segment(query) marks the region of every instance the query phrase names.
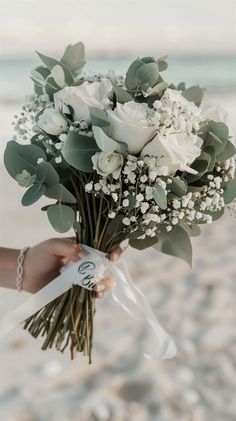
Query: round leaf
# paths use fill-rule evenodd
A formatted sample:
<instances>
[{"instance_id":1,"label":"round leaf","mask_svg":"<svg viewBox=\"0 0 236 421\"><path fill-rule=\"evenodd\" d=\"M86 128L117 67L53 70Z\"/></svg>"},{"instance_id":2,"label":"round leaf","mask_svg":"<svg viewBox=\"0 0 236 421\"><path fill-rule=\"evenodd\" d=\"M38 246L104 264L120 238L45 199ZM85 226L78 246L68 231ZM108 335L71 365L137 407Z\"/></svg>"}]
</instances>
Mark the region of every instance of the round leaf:
<instances>
[{"instance_id":1,"label":"round leaf","mask_svg":"<svg viewBox=\"0 0 236 421\"><path fill-rule=\"evenodd\" d=\"M97 145L94 139L90 137L75 133L75 132L71 131L68 135L66 140L63 146L62 154L67 163L78 170L86 172L93 172L93 167L91 157L99 150Z\"/></svg>"},{"instance_id":2,"label":"round leaf","mask_svg":"<svg viewBox=\"0 0 236 421\"><path fill-rule=\"evenodd\" d=\"M38 166L36 171L37 181L42 184L43 184L47 187L49 187L59 183L60 179L58 174L54 167L49 163L47 162L41 162Z\"/></svg>"},{"instance_id":3,"label":"round leaf","mask_svg":"<svg viewBox=\"0 0 236 421\"><path fill-rule=\"evenodd\" d=\"M166 193L164 189L157 183L154 185L153 192L154 199L158 206L162 209L166 209L167 207L167 202Z\"/></svg>"},{"instance_id":4,"label":"round leaf","mask_svg":"<svg viewBox=\"0 0 236 421\"><path fill-rule=\"evenodd\" d=\"M40 199L43 194L44 194L46 189L44 185L38 183L34 183L25 193L22 198L21 202L23 206L27 206L31 205Z\"/></svg>"},{"instance_id":5,"label":"round leaf","mask_svg":"<svg viewBox=\"0 0 236 421\"><path fill-rule=\"evenodd\" d=\"M191 266L192 264L192 247L190 239L185 229L178 225L173 226L172 230L168 232L166 230L166 226L164 223L160 228L159 232L157 235L159 241L154 245L154 248L159 251L166 254L177 257L184 260Z\"/></svg>"},{"instance_id":6,"label":"round leaf","mask_svg":"<svg viewBox=\"0 0 236 421\"><path fill-rule=\"evenodd\" d=\"M58 204L54 204L56 205L49 206L47 210L47 212L48 218L52 226L55 230L56 231L60 233L64 233L70 230L70 229L73 225L75 221L75 213L71 207L64 205Z\"/></svg>"},{"instance_id":7,"label":"round leaf","mask_svg":"<svg viewBox=\"0 0 236 421\"><path fill-rule=\"evenodd\" d=\"M10 175L15 179L16 175L21 173L25 170L32 175L36 174L36 169L38 165L37 162L39 158L45 160L46 160L46 155L44 151L39 147L35 145L22 145L14 141L8 141L4 154L4 163L7 170Z\"/></svg>"}]
</instances>

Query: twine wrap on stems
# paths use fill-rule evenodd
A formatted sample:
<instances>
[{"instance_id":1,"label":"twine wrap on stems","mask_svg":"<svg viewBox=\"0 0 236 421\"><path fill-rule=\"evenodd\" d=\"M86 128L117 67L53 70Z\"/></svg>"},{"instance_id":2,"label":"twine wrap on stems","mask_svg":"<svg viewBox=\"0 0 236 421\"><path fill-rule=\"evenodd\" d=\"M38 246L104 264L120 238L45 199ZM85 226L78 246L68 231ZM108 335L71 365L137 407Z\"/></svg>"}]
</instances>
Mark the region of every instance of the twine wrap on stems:
<instances>
[{"instance_id":1,"label":"twine wrap on stems","mask_svg":"<svg viewBox=\"0 0 236 421\"><path fill-rule=\"evenodd\" d=\"M21 305L0 321L0 339L19 324L23 322L28 318L39 311L58 297L78 285L84 288L85 294L87 289L92 291L96 283L109 274L113 277L113 283L112 296L115 302L119 304L132 318L136 319L145 325L145 330L150 332L147 348L143 350L143 355L148 358L158 360L171 358L175 356L176 352L176 346L172 339L161 326L153 312L148 301L141 291L134 284L122 260L117 263L112 262L106 258L106 254L102 252L85 245L82 247L89 253L76 263L70 263L65 266L61 274L50 283L28 299Z\"/></svg>"}]
</instances>

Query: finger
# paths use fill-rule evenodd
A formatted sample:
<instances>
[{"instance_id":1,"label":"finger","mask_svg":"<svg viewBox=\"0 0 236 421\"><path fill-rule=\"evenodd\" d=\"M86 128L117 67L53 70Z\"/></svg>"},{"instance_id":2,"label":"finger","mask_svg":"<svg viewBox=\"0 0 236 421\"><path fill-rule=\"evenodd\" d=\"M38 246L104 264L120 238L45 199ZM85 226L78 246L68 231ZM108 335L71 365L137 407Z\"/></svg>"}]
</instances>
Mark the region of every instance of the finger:
<instances>
[{"instance_id":1,"label":"finger","mask_svg":"<svg viewBox=\"0 0 236 421\"><path fill-rule=\"evenodd\" d=\"M48 240L47 245L48 253L54 256L62 257L62 263L66 263L69 260L75 262L77 262L80 258L80 252L82 251L82 247L78 244L76 243L72 240L67 238L63 239L59 238L53 238L55 239Z\"/></svg>"},{"instance_id":2,"label":"finger","mask_svg":"<svg viewBox=\"0 0 236 421\"><path fill-rule=\"evenodd\" d=\"M109 255L109 259L114 262L115 261L117 261L120 257L122 253L122 250L120 246L116 246L111 252Z\"/></svg>"},{"instance_id":3,"label":"finger","mask_svg":"<svg viewBox=\"0 0 236 421\"><path fill-rule=\"evenodd\" d=\"M109 277L105 278L101 281L96 284L95 288L94 288L96 292L96 296L99 298L101 294L103 295L106 291L110 290L112 286L112 278L111 276L107 276Z\"/></svg>"}]
</instances>

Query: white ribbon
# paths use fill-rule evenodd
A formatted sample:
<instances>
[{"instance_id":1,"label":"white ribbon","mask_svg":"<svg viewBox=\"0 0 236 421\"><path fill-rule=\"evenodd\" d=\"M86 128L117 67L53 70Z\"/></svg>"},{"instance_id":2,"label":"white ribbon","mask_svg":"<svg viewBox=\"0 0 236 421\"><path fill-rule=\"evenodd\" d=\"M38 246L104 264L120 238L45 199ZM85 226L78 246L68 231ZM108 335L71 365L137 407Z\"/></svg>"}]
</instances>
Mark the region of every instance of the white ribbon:
<instances>
[{"instance_id":1,"label":"white ribbon","mask_svg":"<svg viewBox=\"0 0 236 421\"><path fill-rule=\"evenodd\" d=\"M71 262L64 267L62 273L50 283L33 295L22 304L0 321L0 339L22 322L68 290L75 284L77 284L91 290L97 282L109 274L113 277L113 284L112 293L113 299L135 319L141 319L144 323L145 333L149 334L149 339L147 349L143 353L145 357L152 359L167 359L176 356L176 348L175 344L169 335L164 331L152 310L148 301L141 291L134 284L123 262L114 263L107 259L105 254L88 246L83 245L83 248L89 253L77 262L72 264Z\"/></svg>"}]
</instances>

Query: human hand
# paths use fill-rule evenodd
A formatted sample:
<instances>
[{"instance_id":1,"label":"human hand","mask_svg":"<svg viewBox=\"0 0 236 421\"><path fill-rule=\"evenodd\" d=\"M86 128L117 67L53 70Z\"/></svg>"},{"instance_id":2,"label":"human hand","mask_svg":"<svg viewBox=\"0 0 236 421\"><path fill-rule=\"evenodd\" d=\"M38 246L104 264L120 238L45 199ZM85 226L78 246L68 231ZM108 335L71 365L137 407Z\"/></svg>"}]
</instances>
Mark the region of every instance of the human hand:
<instances>
[{"instance_id":1,"label":"human hand","mask_svg":"<svg viewBox=\"0 0 236 421\"><path fill-rule=\"evenodd\" d=\"M69 261L76 262L80 260L80 256L79 255L82 250L82 247L71 239L52 238L36 245L29 249L25 256L24 267L24 274L23 289L28 292L34 293L45 286L60 274L60 270L63 265ZM98 283L95 288L97 298L101 298L104 294L107 291L112 287L112 278L109 276ZM108 258L113 261L117 260L122 252L120 247L115 247Z\"/></svg>"}]
</instances>

